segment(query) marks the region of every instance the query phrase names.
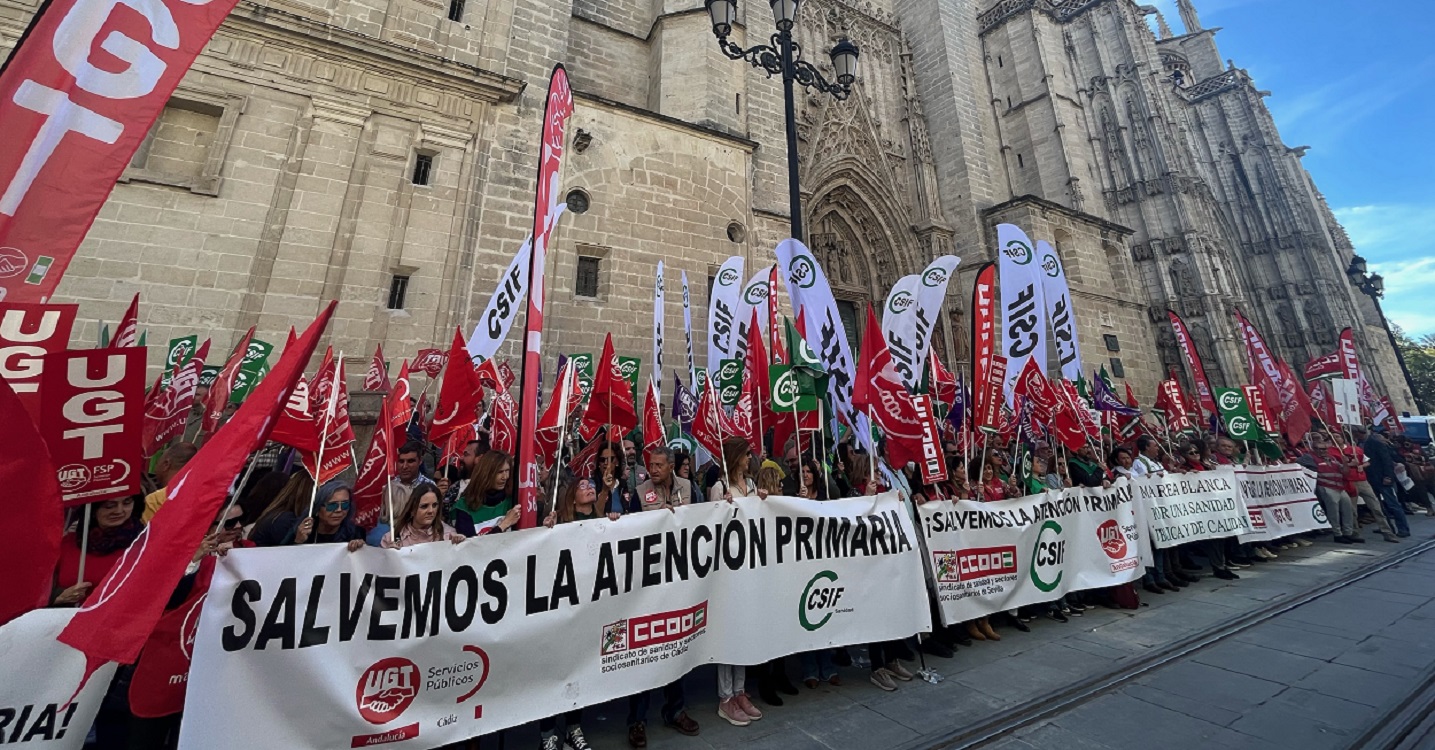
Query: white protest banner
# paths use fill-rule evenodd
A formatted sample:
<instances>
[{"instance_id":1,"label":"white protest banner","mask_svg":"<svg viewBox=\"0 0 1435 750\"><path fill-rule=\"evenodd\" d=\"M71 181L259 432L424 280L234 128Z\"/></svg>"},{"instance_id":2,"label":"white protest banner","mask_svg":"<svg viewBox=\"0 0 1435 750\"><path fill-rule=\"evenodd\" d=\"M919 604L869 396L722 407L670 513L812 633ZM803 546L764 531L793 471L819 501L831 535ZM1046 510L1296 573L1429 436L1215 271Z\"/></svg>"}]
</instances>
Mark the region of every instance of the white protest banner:
<instances>
[{"instance_id":1,"label":"white protest banner","mask_svg":"<svg viewBox=\"0 0 1435 750\"><path fill-rule=\"evenodd\" d=\"M936 586L943 624L950 625L1031 604L1053 601L1069 592L1117 585L1137 579L1144 573L1141 557L1141 531L1130 485L1122 482L1111 488L1070 489L996 502L951 501L929 502L919 507L928 568Z\"/></svg>"},{"instance_id":2,"label":"white protest banner","mask_svg":"<svg viewBox=\"0 0 1435 750\"><path fill-rule=\"evenodd\" d=\"M918 336L916 315L918 311L917 301L921 286L921 277L913 273L899 279L890 290L881 313L881 331L891 357L892 365L902 385L909 391L915 391L920 385L923 373L918 365L917 348Z\"/></svg>"},{"instance_id":3,"label":"white protest banner","mask_svg":"<svg viewBox=\"0 0 1435 750\"><path fill-rule=\"evenodd\" d=\"M1329 383L1332 390L1335 415L1339 424L1350 426L1362 424L1361 411L1360 389L1356 380L1345 378L1332 378Z\"/></svg>"},{"instance_id":4,"label":"white protest banner","mask_svg":"<svg viewBox=\"0 0 1435 750\"><path fill-rule=\"evenodd\" d=\"M0 702L0 746L53 750L78 750L82 747L115 671L115 663L108 663L101 667L71 702L71 698L84 676L86 659L83 653L55 639L79 610L73 609L39 609L27 613L0 627Z\"/></svg>"},{"instance_id":5,"label":"white protest banner","mask_svg":"<svg viewBox=\"0 0 1435 750\"><path fill-rule=\"evenodd\" d=\"M960 262L960 258L953 255L943 255L932 261L921 274L921 286L918 292L915 317L917 322L917 339L915 346L917 351L916 368L917 372L926 372L927 360L931 350L931 340L938 323L941 309L945 299L949 282Z\"/></svg>"},{"instance_id":6,"label":"white protest banner","mask_svg":"<svg viewBox=\"0 0 1435 750\"><path fill-rule=\"evenodd\" d=\"M1264 466L1238 466L1235 470L1236 479L1250 519L1250 531L1239 536L1242 543L1257 542L1277 539L1293 534L1322 529L1330 528L1325 511L1315 494L1316 474L1296 464L1279 464Z\"/></svg>"},{"instance_id":7,"label":"white protest banner","mask_svg":"<svg viewBox=\"0 0 1435 750\"><path fill-rule=\"evenodd\" d=\"M707 334L708 338L707 357L708 372L716 372L720 367L720 360L731 357L738 317L744 262L743 256L732 256L723 263L714 279L710 292Z\"/></svg>"},{"instance_id":8,"label":"white protest banner","mask_svg":"<svg viewBox=\"0 0 1435 750\"><path fill-rule=\"evenodd\" d=\"M199 627L180 743L186 750L236 750L257 747L354 747L393 742L408 748L431 748L671 683L701 663L758 664L779 656L839 645L901 638L931 628L915 528L895 494L822 502L776 497L684 506L673 513L646 513L473 538L458 545L439 543L389 550L366 548L350 554L343 545L234 550L215 573ZM231 716L244 715L245 732L235 732ZM296 707L321 720L294 720Z\"/></svg>"},{"instance_id":9,"label":"white protest banner","mask_svg":"<svg viewBox=\"0 0 1435 750\"><path fill-rule=\"evenodd\" d=\"M475 363L492 358L506 337L524 304L528 289L528 272L530 261L532 236L528 236L502 276L466 345L470 357ZM558 203L549 215L548 228L550 233L566 209L566 203Z\"/></svg>"},{"instance_id":10,"label":"white protest banner","mask_svg":"<svg viewBox=\"0 0 1435 750\"><path fill-rule=\"evenodd\" d=\"M665 340L665 287L664 264L660 259L657 265L654 290L653 345L653 358L651 362L651 374L650 379L657 394L661 399L661 382L663 375L663 351Z\"/></svg>"},{"instance_id":11,"label":"white protest banner","mask_svg":"<svg viewBox=\"0 0 1435 750\"><path fill-rule=\"evenodd\" d=\"M999 224L997 228L998 238L998 261L1003 355L1007 358L1007 377L1004 388L1005 402L1012 406L1014 384L1029 358L1036 357L1040 372L1046 373L1046 311L1040 268L1030 239L1020 228L1010 224Z\"/></svg>"},{"instance_id":12,"label":"white protest banner","mask_svg":"<svg viewBox=\"0 0 1435 750\"><path fill-rule=\"evenodd\" d=\"M769 292L768 280L771 268L764 268L753 275L742 290L737 308L736 333L731 339L728 357L746 362L749 339L749 330L753 319L754 311L758 312L757 318L760 326L766 325L768 316L767 308Z\"/></svg>"},{"instance_id":13,"label":"white protest banner","mask_svg":"<svg viewBox=\"0 0 1435 750\"><path fill-rule=\"evenodd\" d=\"M1214 470L1190 473L1142 477L1131 482L1136 498L1149 525L1151 540L1155 548L1162 549L1194 541L1223 538L1250 531L1250 522L1233 466L1224 466Z\"/></svg>"},{"instance_id":14,"label":"white protest banner","mask_svg":"<svg viewBox=\"0 0 1435 750\"><path fill-rule=\"evenodd\" d=\"M681 271L681 275L686 356L690 387L697 383L695 355L693 345L693 340L689 285L685 271Z\"/></svg>"}]
</instances>

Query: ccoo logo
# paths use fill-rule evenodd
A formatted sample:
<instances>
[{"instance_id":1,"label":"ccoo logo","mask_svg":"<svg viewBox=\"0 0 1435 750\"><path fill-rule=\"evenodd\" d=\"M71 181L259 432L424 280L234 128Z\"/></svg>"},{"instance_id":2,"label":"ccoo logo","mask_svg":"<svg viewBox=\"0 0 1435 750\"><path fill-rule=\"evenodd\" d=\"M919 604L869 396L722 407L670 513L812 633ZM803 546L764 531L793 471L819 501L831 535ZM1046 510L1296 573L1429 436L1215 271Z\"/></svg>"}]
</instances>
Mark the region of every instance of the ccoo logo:
<instances>
[{"instance_id":1,"label":"ccoo logo","mask_svg":"<svg viewBox=\"0 0 1435 750\"><path fill-rule=\"evenodd\" d=\"M361 716L371 724L382 725L399 717L412 703L418 692L419 669L413 662L401 657L389 657L374 663L362 674L356 688L356 705Z\"/></svg>"},{"instance_id":2,"label":"ccoo logo","mask_svg":"<svg viewBox=\"0 0 1435 750\"><path fill-rule=\"evenodd\" d=\"M797 256L792 261L789 275L794 285L800 288L811 288L815 282L817 274L814 260L807 256Z\"/></svg>"},{"instance_id":3,"label":"ccoo logo","mask_svg":"<svg viewBox=\"0 0 1435 750\"><path fill-rule=\"evenodd\" d=\"M1018 240L1010 240L1002 252L1010 259L1018 265L1027 265L1032 261L1033 255L1032 247Z\"/></svg>"},{"instance_id":4,"label":"ccoo logo","mask_svg":"<svg viewBox=\"0 0 1435 750\"><path fill-rule=\"evenodd\" d=\"M904 290L896 293L888 300L888 311L894 314L899 314L910 308L915 302L913 295L909 292Z\"/></svg>"},{"instance_id":5,"label":"ccoo logo","mask_svg":"<svg viewBox=\"0 0 1435 750\"><path fill-rule=\"evenodd\" d=\"M1222 411L1233 411L1241 408L1242 404L1242 395L1237 391L1233 390L1229 390L1222 393L1219 400L1219 406Z\"/></svg>"},{"instance_id":6,"label":"ccoo logo","mask_svg":"<svg viewBox=\"0 0 1435 750\"><path fill-rule=\"evenodd\" d=\"M818 573L806 584L800 597L798 615L801 626L808 631L814 631L824 626L838 610L837 606L845 591L845 587L837 586L838 577L833 571L825 570Z\"/></svg>"}]
</instances>

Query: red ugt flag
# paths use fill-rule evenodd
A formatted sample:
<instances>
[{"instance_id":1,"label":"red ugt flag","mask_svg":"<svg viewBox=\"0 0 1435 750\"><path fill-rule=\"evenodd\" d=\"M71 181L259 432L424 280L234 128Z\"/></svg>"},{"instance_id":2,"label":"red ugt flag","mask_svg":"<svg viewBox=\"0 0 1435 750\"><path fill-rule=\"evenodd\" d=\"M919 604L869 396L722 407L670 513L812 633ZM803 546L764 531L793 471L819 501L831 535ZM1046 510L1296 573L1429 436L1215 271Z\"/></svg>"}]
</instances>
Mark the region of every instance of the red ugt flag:
<instances>
[{"instance_id":1,"label":"red ugt flag","mask_svg":"<svg viewBox=\"0 0 1435 750\"><path fill-rule=\"evenodd\" d=\"M364 529L372 529L379 519L385 492L394 468L394 442L392 430L385 428L391 418L389 399L384 398L372 437L357 476L352 494L355 523Z\"/></svg>"},{"instance_id":2,"label":"red ugt flag","mask_svg":"<svg viewBox=\"0 0 1435 750\"><path fill-rule=\"evenodd\" d=\"M42 404L41 430L55 463L65 505L76 505L139 494L141 488L145 361L145 348L131 347L122 349L71 350L48 355L41 388Z\"/></svg>"},{"instance_id":3,"label":"red ugt flag","mask_svg":"<svg viewBox=\"0 0 1435 750\"><path fill-rule=\"evenodd\" d=\"M286 348L272 372L261 380L230 421L203 445L196 456L177 474L168 486L169 499L101 582L57 639L87 654L87 675L106 661L132 664L161 616L170 597L225 500L227 490L250 453L263 444L296 379L308 361L337 304L331 301L295 344Z\"/></svg>"},{"instance_id":4,"label":"red ugt flag","mask_svg":"<svg viewBox=\"0 0 1435 750\"><path fill-rule=\"evenodd\" d=\"M436 443L451 432L474 422L482 400L482 387L466 350L466 346L461 330L456 329L455 336L448 356L433 422L428 439Z\"/></svg>"},{"instance_id":5,"label":"red ugt flag","mask_svg":"<svg viewBox=\"0 0 1435 750\"><path fill-rule=\"evenodd\" d=\"M223 368L218 374L212 384L205 402L201 429L204 434L212 434L218 427L224 411L230 400L237 378L239 369L242 365L255 330L252 326L240 340Z\"/></svg>"},{"instance_id":6,"label":"red ugt flag","mask_svg":"<svg viewBox=\"0 0 1435 750\"><path fill-rule=\"evenodd\" d=\"M371 392L388 393L391 388L381 344L378 344L364 381L364 390Z\"/></svg>"},{"instance_id":7,"label":"red ugt flag","mask_svg":"<svg viewBox=\"0 0 1435 750\"><path fill-rule=\"evenodd\" d=\"M0 569L7 571L0 579L0 625L47 603L58 558L63 521L60 492L54 465L46 447L24 406L7 381L0 377L0 424L7 425L9 444L7 460L0 462L0 485L6 488L5 516L7 525L23 532L10 534L7 543L0 546Z\"/></svg>"}]
</instances>

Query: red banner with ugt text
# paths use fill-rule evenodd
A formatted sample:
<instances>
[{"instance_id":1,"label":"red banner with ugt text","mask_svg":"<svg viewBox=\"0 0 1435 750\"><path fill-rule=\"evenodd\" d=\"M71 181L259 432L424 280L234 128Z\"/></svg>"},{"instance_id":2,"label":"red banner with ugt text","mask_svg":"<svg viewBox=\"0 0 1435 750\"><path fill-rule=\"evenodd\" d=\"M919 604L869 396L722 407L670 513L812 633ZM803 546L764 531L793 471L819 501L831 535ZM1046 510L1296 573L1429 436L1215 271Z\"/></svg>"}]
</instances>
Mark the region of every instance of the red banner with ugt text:
<instances>
[{"instance_id":1,"label":"red banner with ugt text","mask_svg":"<svg viewBox=\"0 0 1435 750\"><path fill-rule=\"evenodd\" d=\"M39 388L46 355L67 349L78 306L74 304L32 304L0 303L0 377L7 381L33 419L38 423L40 414ZM0 261L0 275L3 275L3 261Z\"/></svg>"},{"instance_id":2,"label":"red banner with ugt text","mask_svg":"<svg viewBox=\"0 0 1435 750\"><path fill-rule=\"evenodd\" d=\"M156 0L120 3L112 0L53 0L43 9L0 77L0 121L5 124L0 146L0 299L15 302L47 301L110 192L186 71L234 6L237 0Z\"/></svg>"},{"instance_id":3,"label":"red banner with ugt text","mask_svg":"<svg viewBox=\"0 0 1435 750\"><path fill-rule=\"evenodd\" d=\"M40 428L57 470L64 505L77 505L139 494L143 469L141 453L146 358L144 347L128 348L63 351L47 356L41 387L42 398Z\"/></svg>"}]
</instances>

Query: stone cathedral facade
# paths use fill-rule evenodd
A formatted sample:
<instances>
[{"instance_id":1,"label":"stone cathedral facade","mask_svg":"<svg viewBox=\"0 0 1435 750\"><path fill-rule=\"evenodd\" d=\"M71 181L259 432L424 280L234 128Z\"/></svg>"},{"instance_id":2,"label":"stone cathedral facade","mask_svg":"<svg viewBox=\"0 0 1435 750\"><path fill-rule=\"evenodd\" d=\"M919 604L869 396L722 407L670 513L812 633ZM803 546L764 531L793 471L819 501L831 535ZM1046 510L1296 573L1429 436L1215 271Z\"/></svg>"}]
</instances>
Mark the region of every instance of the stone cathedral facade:
<instances>
[{"instance_id":1,"label":"stone cathedral facade","mask_svg":"<svg viewBox=\"0 0 1435 750\"><path fill-rule=\"evenodd\" d=\"M500 275L531 228L537 137L547 76L554 63L566 64L577 96L562 177L572 211L560 223L550 257L547 354L594 351L611 331L619 353L650 358L652 281L658 259L667 261L667 369L683 369L679 271L691 281L697 354L702 364L710 279L727 256L744 255L749 276L773 261L772 248L789 233L782 85L719 51L701 0L241 0L171 100L92 230L57 293L83 305L76 346L93 345L99 318L115 320L136 290L143 294L141 323L152 342L200 331L225 352L250 325L274 342L332 297L342 300L329 343L364 361L378 342L394 357L450 341L455 325L470 331ZM993 252L996 223L1012 222L1056 247L1068 269L1087 368L1104 365L1148 403L1168 368L1183 370L1164 311L1183 314L1216 384L1240 383L1246 371L1232 310L1245 312L1294 368L1333 348L1338 329L1353 325L1370 377L1402 409L1412 404L1375 306L1343 274L1355 250L1301 163L1304 148L1285 145L1253 79L1221 54L1190 0L1179 0L1181 35L1154 8L1125 0L805 0L796 32L807 59L831 76L826 50L845 37L861 48L858 82L847 102L799 89L797 111L805 238L825 265L855 339L864 307L940 253L963 257L936 343L946 361L959 366L969 358L971 275ZM741 2L733 40L745 46L765 42L774 29L767 2ZM40 0L0 0L0 50L14 45Z\"/></svg>"}]
</instances>

